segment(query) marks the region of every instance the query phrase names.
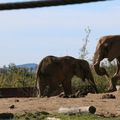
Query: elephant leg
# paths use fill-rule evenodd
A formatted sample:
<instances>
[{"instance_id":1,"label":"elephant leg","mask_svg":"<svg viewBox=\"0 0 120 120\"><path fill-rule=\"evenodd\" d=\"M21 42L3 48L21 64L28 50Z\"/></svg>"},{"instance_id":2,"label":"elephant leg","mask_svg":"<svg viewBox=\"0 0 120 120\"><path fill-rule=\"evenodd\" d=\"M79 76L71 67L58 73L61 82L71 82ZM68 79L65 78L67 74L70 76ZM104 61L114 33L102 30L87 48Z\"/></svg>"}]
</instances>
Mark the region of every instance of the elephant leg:
<instances>
[{"instance_id":1,"label":"elephant leg","mask_svg":"<svg viewBox=\"0 0 120 120\"><path fill-rule=\"evenodd\" d=\"M49 86L46 96L49 97L50 97L52 92L53 92L53 88L52 90L51 86Z\"/></svg>"},{"instance_id":2,"label":"elephant leg","mask_svg":"<svg viewBox=\"0 0 120 120\"><path fill-rule=\"evenodd\" d=\"M94 89L95 93L98 93L98 90L96 85L91 71L90 70L87 76L87 78L89 82L93 89Z\"/></svg>"},{"instance_id":3,"label":"elephant leg","mask_svg":"<svg viewBox=\"0 0 120 120\"><path fill-rule=\"evenodd\" d=\"M72 92L71 80L64 80L62 83L63 88L65 96L63 97L69 97L70 94L71 96Z\"/></svg>"},{"instance_id":4,"label":"elephant leg","mask_svg":"<svg viewBox=\"0 0 120 120\"><path fill-rule=\"evenodd\" d=\"M120 78L120 57L118 57L117 60L117 68L116 72L111 79L110 84L109 91L116 91L116 86L117 82Z\"/></svg>"},{"instance_id":5,"label":"elephant leg","mask_svg":"<svg viewBox=\"0 0 120 120\"><path fill-rule=\"evenodd\" d=\"M118 90L116 88L116 86L117 80L120 79L120 76L115 75L115 76L112 77L110 83L108 91L111 92Z\"/></svg>"},{"instance_id":6,"label":"elephant leg","mask_svg":"<svg viewBox=\"0 0 120 120\"><path fill-rule=\"evenodd\" d=\"M45 89L47 85L44 81L38 81L38 86L37 84L38 92L38 97L44 97L45 96L44 91L45 93Z\"/></svg>"},{"instance_id":7,"label":"elephant leg","mask_svg":"<svg viewBox=\"0 0 120 120\"><path fill-rule=\"evenodd\" d=\"M51 79L49 82L49 87L47 95L48 97L56 95L57 88L58 90L59 88L59 84L54 82L54 80L52 81Z\"/></svg>"},{"instance_id":8,"label":"elephant leg","mask_svg":"<svg viewBox=\"0 0 120 120\"><path fill-rule=\"evenodd\" d=\"M89 80L89 82L93 89L95 93L98 93L98 90L94 81Z\"/></svg>"}]
</instances>

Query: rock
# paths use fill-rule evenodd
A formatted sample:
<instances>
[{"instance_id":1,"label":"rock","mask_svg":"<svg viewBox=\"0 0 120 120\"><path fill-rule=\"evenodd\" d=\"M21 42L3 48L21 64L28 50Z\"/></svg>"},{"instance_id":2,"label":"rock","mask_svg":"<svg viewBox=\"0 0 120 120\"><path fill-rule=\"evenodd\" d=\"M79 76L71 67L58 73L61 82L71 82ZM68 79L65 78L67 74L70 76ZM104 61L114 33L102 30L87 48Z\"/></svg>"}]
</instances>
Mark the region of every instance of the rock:
<instances>
[{"instance_id":1,"label":"rock","mask_svg":"<svg viewBox=\"0 0 120 120\"><path fill-rule=\"evenodd\" d=\"M111 94L106 94L102 96L102 99L115 99L116 98L115 95Z\"/></svg>"},{"instance_id":2,"label":"rock","mask_svg":"<svg viewBox=\"0 0 120 120\"><path fill-rule=\"evenodd\" d=\"M48 117L44 120L62 120L60 118L50 117Z\"/></svg>"},{"instance_id":3,"label":"rock","mask_svg":"<svg viewBox=\"0 0 120 120\"><path fill-rule=\"evenodd\" d=\"M12 105L8 108L13 109L15 108L15 105Z\"/></svg>"},{"instance_id":4,"label":"rock","mask_svg":"<svg viewBox=\"0 0 120 120\"><path fill-rule=\"evenodd\" d=\"M17 100L16 98L15 102L19 102L18 98Z\"/></svg>"}]
</instances>

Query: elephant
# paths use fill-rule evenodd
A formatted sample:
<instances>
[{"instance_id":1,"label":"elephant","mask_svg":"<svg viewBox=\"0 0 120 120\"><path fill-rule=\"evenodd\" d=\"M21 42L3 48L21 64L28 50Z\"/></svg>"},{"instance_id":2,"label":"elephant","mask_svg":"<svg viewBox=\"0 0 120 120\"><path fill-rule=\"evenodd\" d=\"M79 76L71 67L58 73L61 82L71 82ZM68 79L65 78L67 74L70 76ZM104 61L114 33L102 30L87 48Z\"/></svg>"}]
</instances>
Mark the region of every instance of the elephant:
<instances>
[{"instance_id":1,"label":"elephant","mask_svg":"<svg viewBox=\"0 0 120 120\"><path fill-rule=\"evenodd\" d=\"M101 76L105 75L108 79L110 79L110 85L108 89L108 91L116 91L116 84L118 79L120 79L120 35L107 35L109 36L104 36L100 38L97 44L93 59L93 65L95 70L97 74ZM109 76L109 75L105 69L104 67L100 67L100 62L105 58L107 58L110 62L114 60L115 58L117 61L117 69L115 73L112 77L111 79Z\"/></svg>"},{"instance_id":2,"label":"elephant","mask_svg":"<svg viewBox=\"0 0 120 120\"><path fill-rule=\"evenodd\" d=\"M52 56L47 56L41 60L40 65L39 63L37 71L36 76L38 96L40 97L44 97L46 96L50 97L52 95L50 95L54 90L58 89L59 85L62 85L64 93L64 97L69 97L72 93L71 80L74 75L78 76L79 77L84 81L87 79L92 87L94 88L95 92L98 92L97 89L89 64L86 60L81 59L77 59L73 57L69 56L58 57L54 56L50 55ZM47 95L45 94L45 90L46 86L49 86L49 89Z\"/></svg>"}]
</instances>

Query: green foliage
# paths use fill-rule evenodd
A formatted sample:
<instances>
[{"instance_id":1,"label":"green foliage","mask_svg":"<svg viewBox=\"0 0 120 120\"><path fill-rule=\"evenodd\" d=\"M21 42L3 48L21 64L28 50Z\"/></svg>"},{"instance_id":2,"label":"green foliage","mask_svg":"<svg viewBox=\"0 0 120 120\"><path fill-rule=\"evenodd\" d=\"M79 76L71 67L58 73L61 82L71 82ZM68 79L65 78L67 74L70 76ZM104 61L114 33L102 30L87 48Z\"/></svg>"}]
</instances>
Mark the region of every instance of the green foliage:
<instances>
[{"instance_id":1,"label":"green foliage","mask_svg":"<svg viewBox=\"0 0 120 120\"><path fill-rule=\"evenodd\" d=\"M72 79L72 85L73 91L75 91L83 89L88 86L89 86L89 85L88 81L82 81L81 78L76 77L78 76L74 76Z\"/></svg>"},{"instance_id":2,"label":"green foliage","mask_svg":"<svg viewBox=\"0 0 120 120\"><path fill-rule=\"evenodd\" d=\"M43 120L49 116L49 113L47 112L42 111L42 112L28 113L26 113L22 115L15 115L13 119L11 120Z\"/></svg>"},{"instance_id":3,"label":"green foliage","mask_svg":"<svg viewBox=\"0 0 120 120\"><path fill-rule=\"evenodd\" d=\"M30 87L34 86L35 82L35 73L30 69L24 68L20 68L18 67L14 64L9 64L9 65L8 67L4 66L2 70L0 72L0 87L8 88L11 87Z\"/></svg>"},{"instance_id":4,"label":"green foliage","mask_svg":"<svg viewBox=\"0 0 120 120\"><path fill-rule=\"evenodd\" d=\"M19 68L14 64L10 64L8 67L4 66L3 68L0 72L0 85L1 89L2 87L6 88L11 87L33 87L35 84L35 71L34 73L31 69L23 68ZM98 76L92 68L91 68L96 84L99 92L106 92L109 84L109 81L103 76ZM74 90L76 90L80 89L78 90L85 88L85 87L91 85L87 82L89 81L83 81L79 78L75 76L74 76L72 80L73 91ZM113 75L116 69L116 64L111 64L110 62L106 67L106 63L102 64L103 68L104 66L108 72L111 76ZM120 84L119 80L118 83L119 84Z\"/></svg>"},{"instance_id":5,"label":"green foliage","mask_svg":"<svg viewBox=\"0 0 120 120\"><path fill-rule=\"evenodd\" d=\"M41 112L35 112L37 113L32 114L34 113L27 113L21 116L16 116L11 120L17 120L15 119L20 120L46 120L47 117L54 118L59 118L61 120L120 120L120 117L108 117L108 118L100 116L93 114L87 113L83 113L74 115L62 114L48 114L50 113L45 114Z\"/></svg>"},{"instance_id":6,"label":"green foliage","mask_svg":"<svg viewBox=\"0 0 120 120\"><path fill-rule=\"evenodd\" d=\"M58 115L61 120L119 120L120 118L116 117L117 118L113 117L115 118L111 117L107 118L98 116L98 115L87 113L82 113L80 114L72 115L68 115L60 114Z\"/></svg>"}]
</instances>

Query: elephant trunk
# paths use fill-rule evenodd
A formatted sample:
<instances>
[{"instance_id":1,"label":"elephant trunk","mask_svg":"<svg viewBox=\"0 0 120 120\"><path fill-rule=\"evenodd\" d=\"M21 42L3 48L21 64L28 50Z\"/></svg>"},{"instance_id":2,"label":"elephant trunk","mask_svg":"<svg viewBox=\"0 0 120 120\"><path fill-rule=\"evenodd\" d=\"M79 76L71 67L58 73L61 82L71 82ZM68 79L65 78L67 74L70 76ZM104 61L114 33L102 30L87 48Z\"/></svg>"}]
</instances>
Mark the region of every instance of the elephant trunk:
<instances>
[{"instance_id":1,"label":"elephant trunk","mask_svg":"<svg viewBox=\"0 0 120 120\"><path fill-rule=\"evenodd\" d=\"M92 74L91 70L89 70L88 77L88 79L91 85L95 91L97 94L98 92L98 90L94 80L94 78Z\"/></svg>"},{"instance_id":2,"label":"elephant trunk","mask_svg":"<svg viewBox=\"0 0 120 120\"><path fill-rule=\"evenodd\" d=\"M104 58L104 55L99 46L99 49L97 49L94 55L93 61L93 65L96 73L101 76L106 75L108 78L109 76L106 70L104 69L106 68L100 67L100 60L101 62Z\"/></svg>"},{"instance_id":3,"label":"elephant trunk","mask_svg":"<svg viewBox=\"0 0 120 120\"><path fill-rule=\"evenodd\" d=\"M94 64L94 68L96 73L101 76L106 75L108 78L109 76L106 70L104 69L106 68L100 67L100 64L98 63L96 64Z\"/></svg>"}]
</instances>

